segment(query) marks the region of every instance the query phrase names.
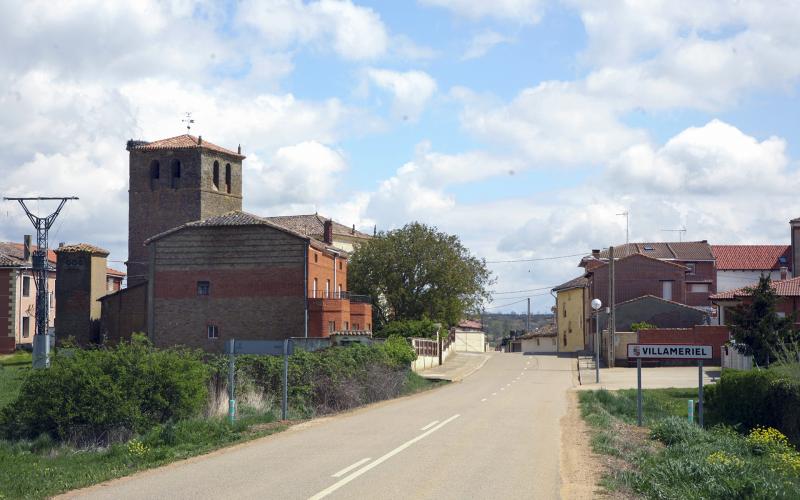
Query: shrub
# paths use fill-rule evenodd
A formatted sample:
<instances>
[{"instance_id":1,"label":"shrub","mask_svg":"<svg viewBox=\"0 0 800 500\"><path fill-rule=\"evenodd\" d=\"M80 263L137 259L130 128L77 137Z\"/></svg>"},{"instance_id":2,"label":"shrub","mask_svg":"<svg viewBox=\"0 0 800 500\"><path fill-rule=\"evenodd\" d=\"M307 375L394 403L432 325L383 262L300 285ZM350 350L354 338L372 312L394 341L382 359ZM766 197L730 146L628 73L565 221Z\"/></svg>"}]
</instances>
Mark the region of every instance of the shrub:
<instances>
[{"instance_id":1,"label":"shrub","mask_svg":"<svg viewBox=\"0 0 800 500\"><path fill-rule=\"evenodd\" d=\"M384 325L382 329L374 334L379 337L384 337L399 336L408 338L412 337L419 338L430 338L435 339L439 326L431 320L425 319L421 320L411 320L393 321Z\"/></svg>"},{"instance_id":2,"label":"shrub","mask_svg":"<svg viewBox=\"0 0 800 500\"><path fill-rule=\"evenodd\" d=\"M417 355L414 349L405 338L396 335L392 335L382 344L378 346L385 354L390 364L397 368L408 368L411 363L416 360Z\"/></svg>"},{"instance_id":3,"label":"shrub","mask_svg":"<svg viewBox=\"0 0 800 500\"><path fill-rule=\"evenodd\" d=\"M8 438L33 438L41 434L47 434L60 441L70 440L79 445L104 444L118 440L125 440L134 434L143 432L156 424L191 417L198 413L206 401L208 372L197 352L181 349L156 350L144 337L136 336L128 343L122 343L113 348L93 350L75 350L71 356L56 356L50 369L30 371L24 381L16 400L0 411L0 433Z\"/></svg>"},{"instance_id":4,"label":"shrub","mask_svg":"<svg viewBox=\"0 0 800 500\"><path fill-rule=\"evenodd\" d=\"M651 426L651 437L669 446L680 443L694 443L704 440L707 436L703 429L683 418L677 417L668 417L657 422Z\"/></svg>"},{"instance_id":5,"label":"shrub","mask_svg":"<svg viewBox=\"0 0 800 500\"><path fill-rule=\"evenodd\" d=\"M760 426L772 427L784 433L793 444L800 444L800 381L787 377L780 372L771 369L746 371L724 370L719 382L707 388L706 413L708 423L722 423L739 427L744 432Z\"/></svg>"}]
</instances>

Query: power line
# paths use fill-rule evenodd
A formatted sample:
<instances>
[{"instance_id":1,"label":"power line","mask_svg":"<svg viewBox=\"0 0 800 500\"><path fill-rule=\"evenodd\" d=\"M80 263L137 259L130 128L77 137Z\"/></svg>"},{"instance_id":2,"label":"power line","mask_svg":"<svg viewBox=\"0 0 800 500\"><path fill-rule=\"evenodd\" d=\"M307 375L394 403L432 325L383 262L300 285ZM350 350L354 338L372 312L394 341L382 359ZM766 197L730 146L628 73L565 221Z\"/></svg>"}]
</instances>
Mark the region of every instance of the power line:
<instances>
[{"instance_id":1,"label":"power line","mask_svg":"<svg viewBox=\"0 0 800 500\"><path fill-rule=\"evenodd\" d=\"M514 302L503 304L493 306L489 307L485 307L484 310L497 308L509 306L524 302L528 299L526 297L522 299Z\"/></svg>"},{"instance_id":2,"label":"power line","mask_svg":"<svg viewBox=\"0 0 800 500\"><path fill-rule=\"evenodd\" d=\"M489 292L493 295L505 294L522 293L526 292L546 290L550 290L556 286L558 285L551 285L553 286L548 286L539 288L531 289L520 290L510 291L503 291L499 292L495 291Z\"/></svg>"},{"instance_id":3,"label":"power line","mask_svg":"<svg viewBox=\"0 0 800 500\"><path fill-rule=\"evenodd\" d=\"M496 261L486 261L487 264L506 263L525 262L529 262L560 259L581 256L585 256L591 253L590 251L580 253L567 255L566 255L544 257L523 259L498 260Z\"/></svg>"}]
</instances>

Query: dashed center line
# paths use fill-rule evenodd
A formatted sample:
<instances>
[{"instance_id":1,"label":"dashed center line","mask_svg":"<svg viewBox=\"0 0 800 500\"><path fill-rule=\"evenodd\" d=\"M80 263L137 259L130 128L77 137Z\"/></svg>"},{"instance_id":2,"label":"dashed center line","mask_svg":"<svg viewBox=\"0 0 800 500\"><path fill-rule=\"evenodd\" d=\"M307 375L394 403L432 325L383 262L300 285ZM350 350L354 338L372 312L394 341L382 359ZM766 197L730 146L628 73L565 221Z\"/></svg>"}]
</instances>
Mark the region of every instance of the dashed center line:
<instances>
[{"instance_id":1,"label":"dashed center line","mask_svg":"<svg viewBox=\"0 0 800 500\"><path fill-rule=\"evenodd\" d=\"M483 402L487 401L487 398L484 398L480 401Z\"/></svg>"},{"instance_id":2,"label":"dashed center line","mask_svg":"<svg viewBox=\"0 0 800 500\"><path fill-rule=\"evenodd\" d=\"M437 424L440 421L436 420L432 422L420 429L421 431L425 431Z\"/></svg>"},{"instance_id":3,"label":"dashed center line","mask_svg":"<svg viewBox=\"0 0 800 500\"><path fill-rule=\"evenodd\" d=\"M337 478L342 476L353 470L372 459L370 458L365 458L347 467L332 475L332 477Z\"/></svg>"},{"instance_id":4,"label":"dashed center line","mask_svg":"<svg viewBox=\"0 0 800 500\"><path fill-rule=\"evenodd\" d=\"M493 395L491 396L494 396L498 394L495 392L491 394Z\"/></svg>"}]
</instances>

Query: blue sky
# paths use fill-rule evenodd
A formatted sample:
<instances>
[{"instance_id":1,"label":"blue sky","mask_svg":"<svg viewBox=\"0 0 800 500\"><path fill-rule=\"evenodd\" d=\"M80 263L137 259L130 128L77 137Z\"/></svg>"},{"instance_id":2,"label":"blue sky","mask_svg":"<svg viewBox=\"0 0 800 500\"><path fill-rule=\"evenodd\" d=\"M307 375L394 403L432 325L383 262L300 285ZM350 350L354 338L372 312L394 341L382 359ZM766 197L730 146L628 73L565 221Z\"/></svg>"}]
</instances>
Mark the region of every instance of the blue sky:
<instances>
[{"instance_id":1,"label":"blue sky","mask_svg":"<svg viewBox=\"0 0 800 500\"><path fill-rule=\"evenodd\" d=\"M54 240L87 241L110 249L118 268L126 256L127 208L127 158L123 147L128 138L156 139L181 134L183 112L192 111L197 123L192 131L224 147L245 149L245 209L262 215L319 212L367 230L396 228L416 219L458 235L474 253L491 261L569 255L624 241L625 220L616 214L629 210L632 240L660 240L675 236L662 230L686 225L688 238L721 243L788 243L788 219L800 216L798 203L800 36L799 1L749 2L676 0L669 2L506 0L423 0L406 2L333 0L191 1L148 0L127 4L84 0L55 6L43 1L5 2L0 6L0 102L5 110L0 120L0 170L6 180L4 195L77 194L82 199L68 207L59 222ZM495 309L523 311L525 303L501 306L531 294L535 311L547 311L553 302L544 289L577 276L577 258L493 265L498 291L531 290L486 305ZM16 206L0 204L0 239L17 241L30 229Z\"/></svg>"}]
</instances>

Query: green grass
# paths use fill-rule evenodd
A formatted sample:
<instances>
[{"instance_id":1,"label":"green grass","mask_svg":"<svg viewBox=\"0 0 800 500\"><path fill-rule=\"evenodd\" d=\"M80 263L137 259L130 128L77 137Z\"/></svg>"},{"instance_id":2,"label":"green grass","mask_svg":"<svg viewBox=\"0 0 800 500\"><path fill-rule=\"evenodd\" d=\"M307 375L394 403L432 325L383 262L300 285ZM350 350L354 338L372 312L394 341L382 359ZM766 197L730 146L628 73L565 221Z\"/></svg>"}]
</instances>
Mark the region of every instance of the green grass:
<instances>
[{"instance_id":1,"label":"green grass","mask_svg":"<svg viewBox=\"0 0 800 500\"><path fill-rule=\"evenodd\" d=\"M16 398L23 381L24 376L28 369L26 368L7 368L0 366L0 409L7 405Z\"/></svg>"},{"instance_id":2,"label":"green grass","mask_svg":"<svg viewBox=\"0 0 800 500\"><path fill-rule=\"evenodd\" d=\"M429 379L422 377L416 373L409 371L406 379L403 385L401 393L404 396L413 394L438 387L450 382L448 381Z\"/></svg>"},{"instance_id":3,"label":"green grass","mask_svg":"<svg viewBox=\"0 0 800 500\"><path fill-rule=\"evenodd\" d=\"M274 415L250 416L231 425L224 419L204 419L190 420L156 427L145 435L123 444L116 444L100 450L76 450L67 446L54 443L48 438L11 443L0 441L0 498L44 498L55 494L90 485L175 461L206 453L225 446L278 432L286 428L285 424L274 422Z\"/></svg>"},{"instance_id":4,"label":"green grass","mask_svg":"<svg viewBox=\"0 0 800 500\"><path fill-rule=\"evenodd\" d=\"M7 355L0 355L0 367L12 367L31 366L32 361L32 357L31 353L24 351L16 351L15 353Z\"/></svg>"},{"instance_id":5,"label":"green grass","mask_svg":"<svg viewBox=\"0 0 800 500\"><path fill-rule=\"evenodd\" d=\"M592 447L597 452L615 457L613 465L601 483L607 489L652 499L800 498L800 455L789 445L783 445L766 452L746 437L724 427L705 429L687 421L687 399L696 399L696 391L679 389L644 390L643 414L647 428L641 429L634 426L636 415L636 390L580 392L579 397L582 415L592 429Z\"/></svg>"}]
</instances>

